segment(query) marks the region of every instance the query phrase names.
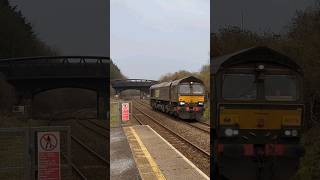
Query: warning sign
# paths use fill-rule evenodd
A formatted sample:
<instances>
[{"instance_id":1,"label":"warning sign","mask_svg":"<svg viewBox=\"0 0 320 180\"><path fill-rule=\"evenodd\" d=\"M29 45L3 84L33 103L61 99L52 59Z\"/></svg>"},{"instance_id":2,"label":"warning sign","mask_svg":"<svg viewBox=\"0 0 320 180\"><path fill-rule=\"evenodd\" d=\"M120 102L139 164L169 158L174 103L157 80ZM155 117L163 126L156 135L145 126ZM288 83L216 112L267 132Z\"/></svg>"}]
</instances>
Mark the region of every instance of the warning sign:
<instances>
[{"instance_id":1,"label":"warning sign","mask_svg":"<svg viewBox=\"0 0 320 180\"><path fill-rule=\"evenodd\" d=\"M59 132L38 132L37 137L38 141L38 179L41 180L60 180L60 139Z\"/></svg>"},{"instance_id":2,"label":"warning sign","mask_svg":"<svg viewBox=\"0 0 320 180\"><path fill-rule=\"evenodd\" d=\"M129 103L122 103L122 121L128 121L129 119Z\"/></svg>"}]
</instances>

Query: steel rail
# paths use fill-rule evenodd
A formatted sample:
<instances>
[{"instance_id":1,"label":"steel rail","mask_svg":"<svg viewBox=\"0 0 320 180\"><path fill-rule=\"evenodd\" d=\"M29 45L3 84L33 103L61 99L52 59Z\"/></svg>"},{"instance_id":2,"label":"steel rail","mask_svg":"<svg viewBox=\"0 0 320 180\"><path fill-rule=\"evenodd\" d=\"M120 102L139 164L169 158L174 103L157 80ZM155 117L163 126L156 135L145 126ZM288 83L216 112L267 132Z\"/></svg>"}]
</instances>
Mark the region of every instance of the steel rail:
<instances>
[{"instance_id":1,"label":"steel rail","mask_svg":"<svg viewBox=\"0 0 320 180\"><path fill-rule=\"evenodd\" d=\"M65 159L69 161L72 169L80 176L82 180L87 180L86 176L82 173L80 169L73 163L69 159L65 154L66 153L62 153L62 155Z\"/></svg>"},{"instance_id":2,"label":"steel rail","mask_svg":"<svg viewBox=\"0 0 320 180\"><path fill-rule=\"evenodd\" d=\"M182 139L182 140L198 150L199 151L206 155L210 157L210 153L206 151L200 147L196 145L187 139L183 137L169 128L164 125L160 123L153 117L147 114L141 110L135 107L135 109L136 109L141 113L147 117L154 122L173 134L174 135L180 139ZM137 116L133 114L133 115L136 119L140 119L138 118L137 117Z\"/></svg>"},{"instance_id":3,"label":"steel rail","mask_svg":"<svg viewBox=\"0 0 320 180\"><path fill-rule=\"evenodd\" d=\"M87 152L91 153L93 155L103 163L107 165L111 164L103 157L94 151L86 145L80 140L72 135L71 134L71 139L78 143L80 145L85 149L87 150Z\"/></svg>"},{"instance_id":4,"label":"steel rail","mask_svg":"<svg viewBox=\"0 0 320 180\"><path fill-rule=\"evenodd\" d=\"M108 138L108 136L106 134L102 133L99 131L98 131L95 129L87 125L83 122L82 121L84 120L77 120L76 122L86 128L90 130L98 135L102 136L106 138ZM88 119L87 122L89 121Z\"/></svg>"},{"instance_id":5,"label":"steel rail","mask_svg":"<svg viewBox=\"0 0 320 180\"><path fill-rule=\"evenodd\" d=\"M103 163L107 165L111 164L104 158L96 152L91 149L91 148L86 145L80 140L71 134L71 140L72 140L77 143L85 149L85 150L98 159ZM67 160L69 160L71 166L74 171L79 175L82 180L86 180L88 179L84 174L77 166L76 164L72 163L71 157L69 157L70 159L63 153L62 152L62 156ZM74 117L68 117L63 119L66 120L76 120L77 122L79 121L77 117L76 118L75 113L72 113L72 116ZM52 123L54 118L50 118L48 124L50 127ZM55 113L55 115L69 113L67 111L63 112ZM82 110L80 110L76 113L84 111Z\"/></svg>"},{"instance_id":6,"label":"steel rail","mask_svg":"<svg viewBox=\"0 0 320 180\"><path fill-rule=\"evenodd\" d=\"M109 131L108 127L106 127L96 122L94 121L96 120L88 120L88 122L92 123L94 125L103 129L107 131Z\"/></svg>"},{"instance_id":7,"label":"steel rail","mask_svg":"<svg viewBox=\"0 0 320 180\"><path fill-rule=\"evenodd\" d=\"M209 127L209 130L205 129L195 125L195 124L190 123L185 121L175 121L183 124L185 124L192 127L200 130L205 132L206 133L210 133L210 126L206 123L202 122L197 122L195 123L203 124L205 127L206 125L208 129ZM149 107L147 104L137 100L133 100L140 104L150 109L150 105ZM162 115L164 115L169 119L173 121L172 117L168 116L170 115L164 114Z\"/></svg>"}]
</instances>

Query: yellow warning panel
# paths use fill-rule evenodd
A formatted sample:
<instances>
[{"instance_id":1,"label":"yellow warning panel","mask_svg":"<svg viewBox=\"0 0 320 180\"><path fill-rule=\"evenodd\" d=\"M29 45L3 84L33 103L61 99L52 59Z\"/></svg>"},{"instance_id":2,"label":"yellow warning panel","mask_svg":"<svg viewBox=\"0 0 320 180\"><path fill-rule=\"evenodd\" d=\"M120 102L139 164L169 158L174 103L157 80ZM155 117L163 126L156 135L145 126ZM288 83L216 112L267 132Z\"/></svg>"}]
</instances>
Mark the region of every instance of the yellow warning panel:
<instances>
[{"instance_id":1,"label":"yellow warning panel","mask_svg":"<svg viewBox=\"0 0 320 180\"><path fill-rule=\"evenodd\" d=\"M179 101L182 101L186 103L193 103L204 102L205 99L204 96L179 96Z\"/></svg>"},{"instance_id":2,"label":"yellow warning panel","mask_svg":"<svg viewBox=\"0 0 320 180\"><path fill-rule=\"evenodd\" d=\"M153 179L164 180L166 179L156 163L150 154L138 135L135 130L131 127L123 127L124 131L126 135L134 158L141 177L144 180L149 180Z\"/></svg>"}]
</instances>

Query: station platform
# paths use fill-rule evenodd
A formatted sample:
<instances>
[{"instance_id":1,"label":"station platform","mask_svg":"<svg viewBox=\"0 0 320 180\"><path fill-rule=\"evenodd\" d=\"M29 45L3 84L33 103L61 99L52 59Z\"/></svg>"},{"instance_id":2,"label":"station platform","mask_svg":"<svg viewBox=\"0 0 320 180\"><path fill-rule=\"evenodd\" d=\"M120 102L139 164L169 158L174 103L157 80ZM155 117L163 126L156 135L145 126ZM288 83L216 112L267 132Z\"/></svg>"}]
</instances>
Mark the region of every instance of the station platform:
<instances>
[{"instance_id":1,"label":"station platform","mask_svg":"<svg viewBox=\"0 0 320 180\"><path fill-rule=\"evenodd\" d=\"M128 142L124 132L123 131L122 127L115 127L110 129L110 179L113 180L140 180L141 178L134 159Z\"/></svg>"},{"instance_id":2,"label":"station platform","mask_svg":"<svg viewBox=\"0 0 320 180\"><path fill-rule=\"evenodd\" d=\"M141 178L144 180L158 179L161 180L165 179L170 180L205 180L210 178L205 174L177 150L169 143L150 127L147 125L136 125L138 126L122 127L126 135L138 170Z\"/></svg>"}]
</instances>

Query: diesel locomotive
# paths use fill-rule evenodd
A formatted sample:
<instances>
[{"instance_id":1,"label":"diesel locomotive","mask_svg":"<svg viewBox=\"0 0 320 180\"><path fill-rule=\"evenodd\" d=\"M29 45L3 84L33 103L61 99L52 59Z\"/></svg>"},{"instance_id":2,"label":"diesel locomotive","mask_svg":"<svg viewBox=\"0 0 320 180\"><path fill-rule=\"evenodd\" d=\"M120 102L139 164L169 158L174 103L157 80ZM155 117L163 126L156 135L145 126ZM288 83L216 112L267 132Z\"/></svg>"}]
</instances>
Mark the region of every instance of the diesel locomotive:
<instances>
[{"instance_id":1,"label":"diesel locomotive","mask_svg":"<svg viewBox=\"0 0 320 180\"><path fill-rule=\"evenodd\" d=\"M199 120L202 116L204 111L205 93L205 88L201 80L193 76L189 76L184 78L168 82L164 82L154 85L150 87L150 104L153 109L161 111L178 117L182 119L194 119Z\"/></svg>"},{"instance_id":2,"label":"diesel locomotive","mask_svg":"<svg viewBox=\"0 0 320 180\"><path fill-rule=\"evenodd\" d=\"M303 75L302 68L294 61L288 57L268 47L252 47L254 48L245 49L235 53L211 59L211 150L213 166L211 166L211 176L215 179L244 180L280 180L292 178L297 170L299 163L299 159L303 154L303 149L299 143L301 137L304 118L304 110L302 80Z\"/></svg>"}]
</instances>

